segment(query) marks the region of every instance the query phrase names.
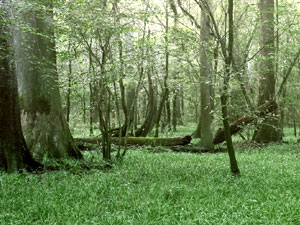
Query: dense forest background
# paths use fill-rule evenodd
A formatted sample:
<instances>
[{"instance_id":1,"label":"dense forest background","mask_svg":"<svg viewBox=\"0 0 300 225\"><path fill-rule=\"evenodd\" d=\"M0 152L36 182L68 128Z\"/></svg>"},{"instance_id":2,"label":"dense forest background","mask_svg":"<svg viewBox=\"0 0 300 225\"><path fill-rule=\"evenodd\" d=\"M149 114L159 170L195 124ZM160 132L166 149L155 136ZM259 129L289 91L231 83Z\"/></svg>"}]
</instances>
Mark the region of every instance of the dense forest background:
<instances>
[{"instance_id":1,"label":"dense forest background","mask_svg":"<svg viewBox=\"0 0 300 225\"><path fill-rule=\"evenodd\" d=\"M104 158L108 163L111 159L111 147L114 138L119 138L119 145L130 137L171 137L179 126L194 126L194 131L187 134L200 139L199 147L213 150L215 145L226 141L232 173L239 173L233 147L231 135L238 133L243 140L252 140L259 143L280 142L284 135L284 127L293 127L295 136L297 136L298 118L299 54L299 7L296 1L275 1L271 0L251 1L210 1L206 0L182 1L178 0L158 1L145 0L137 1L104 0L100 1L20 1L12 2L2 1L2 22L6 37L3 37L11 47L10 62L11 73L16 75L18 84L18 94L22 128L26 143L35 159L41 161L44 157L57 158L68 156L79 158L83 157L73 139L72 135L83 137L101 135L101 150ZM125 156L126 149L121 153L120 145L116 157Z\"/></svg>"},{"instance_id":2,"label":"dense forest background","mask_svg":"<svg viewBox=\"0 0 300 225\"><path fill-rule=\"evenodd\" d=\"M299 161L300 97L300 8L299 1L291 0L118 0L0 0L0 224L224 224L300 224L300 165Z\"/></svg>"},{"instance_id":3,"label":"dense forest background","mask_svg":"<svg viewBox=\"0 0 300 225\"><path fill-rule=\"evenodd\" d=\"M172 1L96 2L82 3L74 1L59 8L56 19L59 24L57 38L58 67L64 111L72 129L88 128L91 135L99 129L99 121L108 125L117 136L118 128L122 127L122 136L152 136L165 135L176 130L178 125L196 123L205 127L195 136L213 136L218 128L222 126L221 97L226 84L228 115L230 123L246 115L255 114L256 109L268 100L273 99L281 106L274 113L276 117L275 127L282 131L284 126L297 127L297 108L298 32L298 7L296 2L287 1L266 5L257 2L239 1L233 12L233 30L232 68L230 68L230 78L224 85L224 77L226 73L226 58L230 51L228 46L230 29L227 1L214 2L198 1ZM242 134L244 139L252 139L255 128L265 118L256 118L254 122L245 128ZM280 140L281 137L262 137L256 141L265 142ZM103 119L99 119L98 111L102 111ZM267 14L272 14L273 18L269 19ZM204 16L206 9L209 15ZM212 147L211 143L203 144ZM144 130L140 130L141 125Z\"/></svg>"}]
</instances>

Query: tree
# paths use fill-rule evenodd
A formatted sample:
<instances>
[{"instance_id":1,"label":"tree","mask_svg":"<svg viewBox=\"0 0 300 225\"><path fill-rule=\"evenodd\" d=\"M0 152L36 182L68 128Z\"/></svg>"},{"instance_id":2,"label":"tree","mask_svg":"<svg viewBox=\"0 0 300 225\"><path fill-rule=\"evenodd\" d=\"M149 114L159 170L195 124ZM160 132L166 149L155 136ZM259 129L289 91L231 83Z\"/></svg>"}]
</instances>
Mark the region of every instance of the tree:
<instances>
[{"instance_id":1,"label":"tree","mask_svg":"<svg viewBox=\"0 0 300 225\"><path fill-rule=\"evenodd\" d=\"M274 65L275 61L274 28L274 0L260 0L259 6L260 12L260 40L259 42L261 50L260 57L261 55L259 68L260 76L259 84L258 105L260 106L266 102L271 101L275 99L275 69ZM278 124L277 112L275 112L275 117L265 118L258 130L255 134L254 139L258 142L271 142L280 140L280 134L277 128Z\"/></svg>"},{"instance_id":2,"label":"tree","mask_svg":"<svg viewBox=\"0 0 300 225\"><path fill-rule=\"evenodd\" d=\"M228 34L228 46L226 49L226 45L223 41L222 44L222 53L225 59L225 72L224 77L223 88L221 96L221 105L223 121L224 130L225 134L225 138L230 161L231 171L234 174L238 174L240 173L235 155L234 147L233 146L229 123L228 112L228 107L227 103L228 99L228 91L233 59L233 46L234 42L233 29L233 0L228 0L228 27L229 25Z\"/></svg>"},{"instance_id":3,"label":"tree","mask_svg":"<svg viewBox=\"0 0 300 225\"><path fill-rule=\"evenodd\" d=\"M11 56L9 50L8 27L6 23L7 16L4 6L6 5L5 1L0 1L0 31L1 29L0 41L0 115L0 170L3 169L8 172L16 172L25 169L31 171L43 166L33 159L25 142L21 127L19 106L18 104L17 87L17 83L15 75L12 70L10 63L9 56Z\"/></svg>"},{"instance_id":4,"label":"tree","mask_svg":"<svg viewBox=\"0 0 300 225\"><path fill-rule=\"evenodd\" d=\"M211 21L213 34L217 39L220 44L221 50L224 60L224 68L223 83L220 97L221 102L222 120L224 128L224 132L227 148L228 153L230 161L230 165L232 174L236 175L240 174L236 158L230 130L228 108L228 92L230 84L230 79L232 71L233 57L234 34L233 25L233 0L228 0L228 6L227 10L228 20L228 35L226 31L225 39L221 36L218 25L212 12L210 6L206 0L197 1L195 0L199 7L203 9L208 14ZM195 23L198 28L201 28L194 16L184 9L180 0L177 0L178 4L184 13ZM228 45L226 39L228 37Z\"/></svg>"},{"instance_id":5,"label":"tree","mask_svg":"<svg viewBox=\"0 0 300 225\"><path fill-rule=\"evenodd\" d=\"M200 128L201 132L200 131L201 139L201 145L206 148L213 148L213 115L212 117L213 101L212 77L212 64L211 66L212 58L212 52L211 54L212 48L212 39L210 33L210 26L211 28L209 13L204 9L201 14L201 41L202 51L200 57L200 67L201 85L200 89L201 93L201 111L200 120L199 124L201 124ZM207 1L207 2L209 6L209 1Z\"/></svg>"},{"instance_id":6,"label":"tree","mask_svg":"<svg viewBox=\"0 0 300 225\"><path fill-rule=\"evenodd\" d=\"M58 83L58 76L56 68L56 56L52 5L52 1L38 1L32 0L26 7L26 12L22 12L16 13L19 18L18 26L14 35L14 44L16 64L16 71L18 82L19 97L22 119L22 123L25 139L34 156L40 159L46 155L50 157L57 158L69 156L76 158L81 158L82 156L74 142L67 123L63 114ZM21 0L16 3L25 4L28 2Z\"/></svg>"}]
</instances>

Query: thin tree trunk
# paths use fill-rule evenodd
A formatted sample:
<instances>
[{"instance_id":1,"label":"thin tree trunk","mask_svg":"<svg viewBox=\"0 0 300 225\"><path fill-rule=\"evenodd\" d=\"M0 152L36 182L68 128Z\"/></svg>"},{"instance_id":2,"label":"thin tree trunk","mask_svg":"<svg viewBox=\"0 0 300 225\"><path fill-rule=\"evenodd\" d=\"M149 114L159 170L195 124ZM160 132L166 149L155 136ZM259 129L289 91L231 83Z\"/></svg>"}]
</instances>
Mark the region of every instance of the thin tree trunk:
<instances>
[{"instance_id":1,"label":"thin tree trunk","mask_svg":"<svg viewBox=\"0 0 300 225\"><path fill-rule=\"evenodd\" d=\"M83 120L84 126L86 123L86 100L85 93L86 95L85 90L85 86L83 89L82 104L83 102Z\"/></svg>"},{"instance_id":2,"label":"thin tree trunk","mask_svg":"<svg viewBox=\"0 0 300 225\"><path fill-rule=\"evenodd\" d=\"M166 109L167 123L168 131L171 131L172 130L171 121L171 107L170 100L169 95L170 97L169 93L168 93L166 101L166 106L165 104Z\"/></svg>"},{"instance_id":3,"label":"thin tree trunk","mask_svg":"<svg viewBox=\"0 0 300 225\"><path fill-rule=\"evenodd\" d=\"M71 108L70 103L71 92L72 80L72 59L70 57L72 56L69 56L68 64L69 70L68 77L68 81L67 98L67 119L66 117L68 124L70 120L70 106ZM70 53L70 43L69 45L69 55Z\"/></svg>"},{"instance_id":4,"label":"thin tree trunk","mask_svg":"<svg viewBox=\"0 0 300 225\"><path fill-rule=\"evenodd\" d=\"M159 106L159 107L156 120L156 124L155 137L158 137L159 129L159 125L161 117L162 112L169 93L167 82L169 75L169 37L168 39L169 31L169 13L168 9L169 5L167 0L166 9L166 19L165 42L165 74L164 81L163 85L164 85L163 89L162 93L163 92Z\"/></svg>"},{"instance_id":5,"label":"thin tree trunk","mask_svg":"<svg viewBox=\"0 0 300 225\"><path fill-rule=\"evenodd\" d=\"M293 122L294 136L297 137L297 127L295 118L294 117Z\"/></svg>"},{"instance_id":6,"label":"thin tree trunk","mask_svg":"<svg viewBox=\"0 0 300 225\"><path fill-rule=\"evenodd\" d=\"M176 132L177 130L177 106L178 108L177 103L177 92L175 89L174 91L172 103L173 103L172 119L172 126L173 132Z\"/></svg>"},{"instance_id":7,"label":"thin tree trunk","mask_svg":"<svg viewBox=\"0 0 300 225\"><path fill-rule=\"evenodd\" d=\"M94 106L93 101L94 103L93 97L94 99L93 94L93 90L92 83L90 80L89 87L89 91L90 95L89 96L90 103L89 108L89 124L90 130L89 128L90 134L91 137L93 134L93 115L94 111L93 113Z\"/></svg>"},{"instance_id":8,"label":"thin tree trunk","mask_svg":"<svg viewBox=\"0 0 300 225\"><path fill-rule=\"evenodd\" d=\"M232 173L236 175L240 174L239 168L238 167L232 140L229 123L228 114L227 104L228 96L228 92L230 76L230 72L231 72L230 68L232 63L233 53L233 4L233 0L228 0L228 17L229 21L228 46L228 55L224 54L226 55L225 60L225 67L226 65L225 72L223 90L221 97L221 104L223 121L225 136L226 143L230 161L231 171Z\"/></svg>"},{"instance_id":9,"label":"thin tree trunk","mask_svg":"<svg viewBox=\"0 0 300 225\"><path fill-rule=\"evenodd\" d=\"M95 109L94 102L94 87L93 89L94 78L93 80L94 76L92 74L92 66L93 68L92 62L93 64L92 58L92 54L90 50L89 53L89 68L88 70L90 82L89 80L89 128L90 134L88 135L92 136L93 134L93 123L94 107ZM90 44L91 46L92 44L92 40Z\"/></svg>"},{"instance_id":10,"label":"thin tree trunk","mask_svg":"<svg viewBox=\"0 0 300 225\"><path fill-rule=\"evenodd\" d=\"M180 87L177 91L176 106L176 111L177 117L176 115L177 120L177 124L179 125L183 125L182 110L182 104L181 106L182 101L181 96L182 98L181 89Z\"/></svg>"}]
</instances>

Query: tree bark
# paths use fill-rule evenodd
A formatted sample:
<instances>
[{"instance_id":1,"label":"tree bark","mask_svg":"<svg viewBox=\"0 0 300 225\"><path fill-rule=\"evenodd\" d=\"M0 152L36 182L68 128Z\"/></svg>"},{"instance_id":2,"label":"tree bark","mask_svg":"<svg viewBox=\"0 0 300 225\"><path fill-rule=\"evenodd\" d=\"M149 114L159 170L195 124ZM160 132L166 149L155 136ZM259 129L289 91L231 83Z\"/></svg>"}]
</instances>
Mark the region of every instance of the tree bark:
<instances>
[{"instance_id":1,"label":"tree bark","mask_svg":"<svg viewBox=\"0 0 300 225\"><path fill-rule=\"evenodd\" d=\"M7 15L4 2L0 1L0 29L2 33L0 37L0 106L0 169L9 172L17 172L25 169L29 171L35 170L43 166L32 158L32 156L25 142L21 127L17 88L17 83L15 75L10 66L9 58L11 55L9 51L10 45L9 47L8 27L4 19Z\"/></svg>"},{"instance_id":2,"label":"tree bark","mask_svg":"<svg viewBox=\"0 0 300 225\"><path fill-rule=\"evenodd\" d=\"M20 103L22 119L22 123L25 139L35 158L40 160L45 156L56 158L64 157L68 156L76 158L82 158L82 155L75 145L67 123L64 117L61 102L58 83L58 76L56 68L56 56L54 35L53 16L52 7L51 3L38 2L38 4L45 6L44 11L40 8L36 9L34 5L27 6L30 10L25 14L21 15L16 15L20 18L19 25L23 22L36 32L23 31L20 25L14 33L14 42L16 65L16 72L18 80L19 99ZM23 4L24 0L20 0Z\"/></svg>"},{"instance_id":3,"label":"tree bark","mask_svg":"<svg viewBox=\"0 0 300 225\"><path fill-rule=\"evenodd\" d=\"M201 120L199 120L199 122L197 124L196 130L195 130L193 134L192 133L193 138L201 138Z\"/></svg>"},{"instance_id":4,"label":"tree bark","mask_svg":"<svg viewBox=\"0 0 300 225\"><path fill-rule=\"evenodd\" d=\"M274 0L260 0L259 6L260 12L260 46L262 49L259 56L261 56L259 69L260 71L259 92L258 99L258 107L266 102L271 101L275 99L275 81L276 83L274 66L275 60L275 49L274 26ZM260 126L254 138L254 140L261 143L278 141L281 139L279 130L278 129L278 119L277 117L278 113L276 110L274 113L275 116L265 119Z\"/></svg>"},{"instance_id":5,"label":"tree bark","mask_svg":"<svg viewBox=\"0 0 300 225\"><path fill-rule=\"evenodd\" d=\"M230 161L230 165L232 174L236 175L240 174L240 173L235 155L234 147L232 141L229 124L228 111L227 103L228 97L228 91L229 87L230 75L232 65L233 55L233 46L234 42L233 29L233 0L228 0L228 20L229 24L228 41L228 56L224 51L225 63L225 72L224 79L223 92L221 96L221 106L225 136L226 143Z\"/></svg>"},{"instance_id":6,"label":"tree bark","mask_svg":"<svg viewBox=\"0 0 300 225\"><path fill-rule=\"evenodd\" d=\"M71 96L72 80L72 67L71 50L71 45L69 42L68 53L69 54L68 65L69 70L68 77L68 84L66 100L66 109L67 107L66 118L68 124L70 120L70 116L71 100Z\"/></svg>"},{"instance_id":7,"label":"tree bark","mask_svg":"<svg viewBox=\"0 0 300 225\"><path fill-rule=\"evenodd\" d=\"M144 122L140 128L136 131L135 136L138 137L145 137L153 128L155 124L155 120L157 115L157 93L155 93L155 88L153 85L151 77L151 73L150 69L148 69L147 74L148 79L149 97L149 102L147 114L146 118Z\"/></svg>"},{"instance_id":8,"label":"tree bark","mask_svg":"<svg viewBox=\"0 0 300 225\"><path fill-rule=\"evenodd\" d=\"M187 136L183 137L179 137L163 138L143 137L122 137L121 139L118 137L112 137L111 141L115 144L126 145L137 145L141 146L145 145L158 146L168 146L185 145L189 144L191 140L191 136ZM85 143L96 144L97 144L101 143L102 139L103 138L76 138L75 140L77 144L81 145Z\"/></svg>"},{"instance_id":9,"label":"tree bark","mask_svg":"<svg viewBox=\"0 0 300 225\"><path fill-rule=\"evenodd\" d=\"M173 95L172 104L173 106L172 110L173 108L172 115L172 128L173 132L176 132L177 130L177 118L178 114L177 111L178 113L177 107L180 107L177 105L178 101L177 100L178 96L178 92L175 88Z\"/></svg>"},{"instance_id":10,"label":"tree bark","mask_svg":"<svg viewBox=\"0 0 300 225\"><path fill-rule=\"evenodd\" d=\"M213 107L212 109L213 104L212 88L212 63L211 65L212 59L212 55L211 51L212 47L210 33L210 19L208 14L204 9L201 14L201 28L200 33L201 31L202 50L203 50L200 56L200 68L201 84L200 88L201 92L201 111L200 120L199 124L201 124L200 129L201 142L200 143L203 147L208 148L213 148L213 118L212 113Z\"/></svg>"},{"instance_id":11,"label":"tree bark","mask_svg":"<svg viewBox=\"0 0 300 225\"><path fill-rule=\"evenodd\" d=\"M179 85L179 89L177 90L176 107L176 111L177 117L176 115L177 120L177 124L179 125L183 125L182 110L182 100L183 94L182 96L181 89L182 89L181 85Z\"/></svg>"},{"instance_id":12,"label":"tree bark","mask_svg":"<svg viewBox=\"0 0 300 225\"><path fill-rule=\"evenodd\" d=\"M169 5L167 0L166 5L166 12L165 16L166 20L165 29L165 73L163 85L161 101L160 102L157 114L156 123L155 137L158 137L159 133L159 125L161 118L162 113L169 93L167 82L169 75L169 37L168 39L169 31L169 11L168 9Z\"/></svg>"},{"instance_id":13,"label":"tree bark","mask_svg":"<svg viewBox=\"0 0 300 225\"><path fill-rule=\"evenodd\" d=\"M168 129L168 131L171 131L172 130L171 121L171 109L170 98L170 94L168 93L166 97L166 102L165 106L166 108L166 121Z\"/></svg>"}]
</instances>

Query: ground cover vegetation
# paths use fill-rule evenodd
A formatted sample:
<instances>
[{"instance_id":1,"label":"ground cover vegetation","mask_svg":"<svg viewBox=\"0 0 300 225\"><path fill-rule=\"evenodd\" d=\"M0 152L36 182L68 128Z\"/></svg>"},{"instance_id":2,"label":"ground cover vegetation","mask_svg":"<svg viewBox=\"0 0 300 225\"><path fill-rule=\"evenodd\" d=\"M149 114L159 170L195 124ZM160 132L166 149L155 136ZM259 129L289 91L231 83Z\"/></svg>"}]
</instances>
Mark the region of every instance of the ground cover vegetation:
<instances>
[{"instance_id":1,"label":"ground cover vegetation","mask_svg":"<svg viewBox=\"0 0 300 225\"><path fill-rule=\"evenodd\" d=\"M69 167L63 166L58 170L37 175L27 174L8 175L3 173L0 176L0 210L1 224L296 224L300 222L299 211L300 194L299 189L300 181L299 144L295 143L280 145L274 144L263 147L245 145L241 148L236 145L238 159L242 175L237 178L228 173L228 161L226 153L210 154L175 153L167 150L158 149L154 152L145 147L129 151L123 163L115 163L113 168L109 170L105 169L99 158L99 153L85 152L85 157L91 167L92 156L94 165L102 165L102 167L87 170L77 161L71 160L65 162Z\"/></svg>"}]
</instances>

